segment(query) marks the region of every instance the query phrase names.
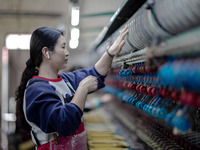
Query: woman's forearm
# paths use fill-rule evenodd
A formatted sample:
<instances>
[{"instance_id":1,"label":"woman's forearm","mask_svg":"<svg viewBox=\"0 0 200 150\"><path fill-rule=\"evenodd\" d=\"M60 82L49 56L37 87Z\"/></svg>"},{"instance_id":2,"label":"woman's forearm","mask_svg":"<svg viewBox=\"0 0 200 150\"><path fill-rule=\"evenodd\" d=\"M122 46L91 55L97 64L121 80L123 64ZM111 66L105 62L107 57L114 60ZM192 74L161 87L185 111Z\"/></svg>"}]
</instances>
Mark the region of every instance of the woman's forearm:
<instances>
[{"instance_id":1,"label":"woman's forearm","mask_svg":"<svg viewBox=\"0 0 200 150\"><path fill-rule=\"evenodd\" d=\"M96 91L98 86L98 81L96 77L94 76L88 76L82 80L79 84L79 85L71 102L72 103L76 104L82 111L84 110L85 102L87 98L87 94L91 92Z\"/></svg>"},{"instance_id":2,"label":"woman's forearm","mask_svg":"<svg viewBox=\"0 0 200 150\"><path fill-rule=\"evenodd\" d=\"M88 90L87 89L83 87L79 87L76 91L76 92L71 102L72 103L73 103L79 107L82 111L84 110L85 102L87 98Z\"/></svg>"},{"instance_id":3,"label":"woman's forearm","mask_svg":"<svg viewBox=\"0 0 200 150\"><path fill-rule=\"evenodd\" d=\"M112 67L111 66L113 58L108 55L107 52L105 52L95 65L95 70L96 68L97 72L104 76L107 75L108 70Z\"/></svg>"}]
</instances>

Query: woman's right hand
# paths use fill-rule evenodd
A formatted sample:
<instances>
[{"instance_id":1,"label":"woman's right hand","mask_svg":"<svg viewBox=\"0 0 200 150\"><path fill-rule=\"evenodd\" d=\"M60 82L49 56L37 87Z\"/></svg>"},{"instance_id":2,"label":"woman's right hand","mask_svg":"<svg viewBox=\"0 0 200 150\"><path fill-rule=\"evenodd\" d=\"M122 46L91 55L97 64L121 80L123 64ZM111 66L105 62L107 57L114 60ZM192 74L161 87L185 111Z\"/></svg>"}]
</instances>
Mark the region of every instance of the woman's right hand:
<instances>
[{"instance_id":1,"label":"woman's right hand","mask_svg":"<svg viewBox=\"0 0 200 150\"><path fill-rule=\"evenodd\" d=\"M93 76L88 76L82 80L79 84L79 88L87 89L88 93L96 91L98 86L98 82L97 77Z\"/></svg>"}]
</instances>

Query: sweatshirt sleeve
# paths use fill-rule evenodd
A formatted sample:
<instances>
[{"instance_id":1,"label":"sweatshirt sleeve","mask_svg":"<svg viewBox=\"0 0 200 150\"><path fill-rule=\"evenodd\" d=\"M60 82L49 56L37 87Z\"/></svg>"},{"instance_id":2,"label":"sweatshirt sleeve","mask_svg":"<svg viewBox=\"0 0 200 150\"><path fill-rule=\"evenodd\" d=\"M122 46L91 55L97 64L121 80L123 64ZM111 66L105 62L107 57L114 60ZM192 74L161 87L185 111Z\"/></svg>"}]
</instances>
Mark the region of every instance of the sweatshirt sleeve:
<instances>
[{"instance_id":1,"label":"sweatshirt sleeve","mask_svg":"<svg viewBox=\"0 0 200 150\"><path fill-rule=\"evenodd\" d=\"M102 75L98 73L94 66L86 69L81 69L71 72L67 73L63 73L59 74L64 78L62 79L69 81L75 90L77 89L80 81L86 77L90 75L95 76L97 77L98 81L98 89L103 88L105 86L104 81L104 80L106 76L102 76Z\"/></svg>"},{"instance_id":2,"label":"sweatshirt sleeve","mask_svg":"<svg viewBox=\"0 0 200 150\"><path fill-rule=\"evenodd\" d=\"M66 103L64 106L54 90L53 86L52 86L47 83L41 82L37 82L27 87L25 95L26 107L25 111L28 121L32 122L38 126L43 132L47 133L54 132L58 132L60 135L65 136L69 135L76 131L79 127L81 122L81 118L83 114L83 113L79 107L72 103Z\"/></svg>"}]
</instances>

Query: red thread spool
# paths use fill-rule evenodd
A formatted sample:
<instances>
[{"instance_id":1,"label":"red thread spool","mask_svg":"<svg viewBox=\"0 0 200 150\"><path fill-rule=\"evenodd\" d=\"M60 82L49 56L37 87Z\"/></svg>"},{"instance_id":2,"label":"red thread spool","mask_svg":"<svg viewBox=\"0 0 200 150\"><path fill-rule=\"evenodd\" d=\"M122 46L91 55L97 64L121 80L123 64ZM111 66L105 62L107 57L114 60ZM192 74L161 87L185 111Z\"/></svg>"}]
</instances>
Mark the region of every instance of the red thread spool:
<instances>
[{"instance_id":1,"label":"red thread spool","mask_svg":"<svg viewBox=\"0 0 200 150\"><path fill-rule=\"evenodd\" d=\"M140 86L142 85L137 85L136 88L137 91L140 92Z\"/></svg>"},{"instance_id":2,"label":"red thread spool","mask_svg":"<svg viewBox=\"0 0 200 150\"><path fill-rule=\"evenodd\" d=\"M164 88L160 88L159 91L159 95L164 97Z\"/></svg>"},{"instance_id":3,"label":"red thread spool","mask_svg":"<svg viewBox=\"0 0 200 150\"><path fill-rule=\"evenodd\" d=\"M121 87L123 87L123 82L118 82L118 86Z\"/></svg>"},{"instance_id":4,"label":"red thread spool","mask_svg":"<svg viewBox=\"0 0 200 150\"><path fill-rule=\"evenodd\" d=\"M176 102L180 100L180 92L178 91L173 90L171 93L171 97L175 102L176 100Z\"/></svg>"},{"instance_id":5,"label":"red thread spool","mask_svg":"<svg viewBox=\"0 0 200 150\"><path fill-rule=\"evenodd\" d=\"M152 96L155 96L156 94L156 88L154 87L147 87L147 93Z\"/></svg>"},{"instance_id":6,"label":"red thread spool","mask_svg":"<svg viewBox=\"0 0 200 150\"><path fill-rule=\"evenodd\" d=\"M141 84L140 88L139 88L141 93L147 93L146 88L146 86L142 85Z\"/></svg>"},{"instance_id":7,"label":"red thread spool","mask_svg":"<svg viewBox=\"0 0 200 150\"><path fill-rule=\"evenodd\" d=\"M146 89L148 94L151 95L151 92L150 92L152 88L151 86L148 86L147 89Z\"/></svg>"},{"instance_id":8,"label":"red thread spool","mask_svg":"<svg viewBox=\"0 0 200 150\"><path fill-rule=\"evenodd\" d=\"M156 88L154 87L152 87L151 91L151 95L154 96L156 96Z\"/></svg>"},{"instance_id":9,"label":"red thread spool","mask_svg":"<svg viewBox=\"0 0 200 150\"><path fill-rule=\"evenodd\" d=\"M196 104L195 100L196 96L195 93L191 92L183 91L180 96L180 101L186 104L193 106L195 106L195 102Z\"/></svg>"},{"instance_id":10,"label":"red thread spool","mask_svg":"<svg viewBox=\"0 0 200 150\"><path fill-rule=\"evenodd\" d=\"M141 65L140 70L141 73L146 73L145 70L145 66L143 65Z\"/></svg>"},{"instance_id":11,"label":"red thread spool","mask_svg":"<svg viewBox=\"0 0 200 150\"><path fill-rule=\"evenodd\" d=\"M128 83L124 82L123 84L123 88L128 88Z\"/></svg>"},{"instance_id":12,"label":"red thread spool","mask_svg":"<svg viewBox=\"0 0 200 150\"><path fill-rule=\"evenodd\" d=\"M132 90L136 90L136 86L138 85L134 84L131 84L131 82L128 86L129 89Z\"/></svg>"},{"instance_id":13,"label":"red thread spool","mask_svg":"<svg viewBox=\"0 0 200 150\"><path fill-rule=\"evenodd\" d=\"M200 107L200 95L198 95L196 101L196 106L199 107Z\"/></svg>"},{"instance_id":14,"label":"red thread spool","mask_svg":"<svg viewBox=\"0 0 200 150\"><path fill-rule=\"evenodd\" d=\"M169 98L171 95L171 90L168 88L164 88L163 91L163 97Z\"/></svg>"}]
</instances>

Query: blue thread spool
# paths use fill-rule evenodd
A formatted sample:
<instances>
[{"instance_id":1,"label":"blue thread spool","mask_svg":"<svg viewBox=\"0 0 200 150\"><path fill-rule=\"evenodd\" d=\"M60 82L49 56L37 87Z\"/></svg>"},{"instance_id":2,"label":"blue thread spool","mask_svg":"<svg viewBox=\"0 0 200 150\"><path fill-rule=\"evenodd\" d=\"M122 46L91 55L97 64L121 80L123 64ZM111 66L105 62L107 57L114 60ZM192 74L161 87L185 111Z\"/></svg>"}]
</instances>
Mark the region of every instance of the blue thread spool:
<instances>
[{"instance_id":1,"label":"blue thread spool","mask_svg":"<svg viewBox=\"0 0 200 150\"><path fill-rule=\"evenodd\" d=\"M129 96L125 94L124 93L121 97L122 100L126 102L127 102L127 98L129 98Z\"/></svg>"},{"instance_id":2,"label":"blue thread spool","mask_svg":"<svg viewBox=\"0 0 200 150\"><path fill-rule=\"evenodd\" d=\"M188 88L192 89L196 91L199 91L200 87L200 78L199 80L200 71L199 66L200 64L195 64L191 62L193 61L187 61L186 64L183 69L186 73L187 71L187 74L182 73L182 76L185 76L185 80L183 82L184 85Z\"/></svg>"},{"instance_id":3,"label":"blue thread spool","mask_svg":"<svg viewBox=\"0 0 200 150\"><path fill-rule=\"evenodd\" d=\"M141 94L137 92L134 96L133 101L132 99L132 104L134 107L139 100L138 98L140 95Z\"/></svg>"},{"instance_id":4,"label":"blue thread spool","mask_svg":"<svg viewBox=\"0 0 200 150\"><path fill-rule=\"evenodd\" d=\"M126 69L124 72L124 76L126 77L130 77L134 74L133 73L131 69Z\"/></svg>"},{"instance_id":5,"label":"blue thread spool","mask_svg":"<svg viewBox=\"0 0 200 150\"><path fill-rule=\"evenodd\" d=\"M156 117L156 112L158 107L157 106L153 106L152 110L151 111L151 115L155 117Z\"/></svg>"},{"instance_id":6,"label":"blue thread spool","mask_svg":"<svg viewBox=\"0 0 200 150\"><path fill-rule=\"evenodd\" d=\"M119 73L119 75L120 77L124 77L124 74L125 70L121 70Z\"/></svg>"},{"instance_id":7,"label":"blue thread spool","mask_svg":"<svg viewBox=\"0 0 200 150\"><path fill-rule=\"evenodd\" d=\"M188 118L187 113L189 109L188 106L184 106L182 110L178 110L181 111L181 115L179 112L179 116L176 115L172 120L171 122L173 126L177 127L179 130L183 132L187 132L191 127L191 123Z\"/></svg>"},{"instance_id":8,"label":"blue thread spool","mask_svg":"<svg viewBox=\"0 0 200 150\"><path fill-rule=\"evenodd\" d=\"M150 104L148 104L144 106L143 109L146 113L148 113L149 107L153 105Z\"/></svg>"},{"instance_id":9,"label":"blue thread spool","mask_svg":"<svg viewBox=\"0 0 200 150\"><path fill-rule=\"evenodd\" d=\"M155 96L149 104L147 104L145 112L151 115L151 111L153 108L153 106L157 100L157 98Z\"/></svg>"},{"instance_id":10,"label":"blue thread spool","mask_svg":"<svg viewBox=\"0 0 200 150\"><path fill-rule=\"evenodd\" d=\"M143 108L146 102L150 97L147 93L141 102L140 100L137 105L136 103L136 107L141 110L143 110Z\"/></svg>"},{"instance_id":11,"label":"blue thread spool","mask_svg":"<svg viewBox=\"0 0 200 150\"><path fill-rule=\"evenodd\" d=\"M152 111L154 108L153 104L152 106L151 104L148 108L148 109L147 113L151 115L152 115Z\"/></svg>"},{"instance_id":12,"label":"blue thread spool","mask_svg":"<svg viewBox=\"0 0 200 150\"><path fill-rule=\"evenodd\" d=\"M172 120L175 116L178 110L179 109L176 109L166 115L165 121L170 125L174 125L172 123Z\"/></svg>"},{"instance_id":13,"label":"blue thread spool","mask_svg":"<svg viewBox=\"0 0 200 150\"><path fill-rule=\"evenodd\" d=\"M155 117L162 119L166 117L167 113L167 110L166 109L162 107L158 107L156 110L156 114Z\"/></svg>"},{"instance_id":14,"label":"blue thread spool","mask_svg":"<svg viewBox=\"0 0 200 150\"><path fill-rule=\"evenodd\" d=\"M146 112L147 110L148 104L145 104L143 107L143 111Z\"/></svg>"},{"instance_id":15,"label":"blue thread spool","mask_svg":"<svg viewBox=\"0 0 200 150\"><path fill-rule=\"evenodd\" d=\"M123 95L123 93L122 92L118 92L116 95L120 100Z\"/></svg>"},{"instance_id":16,"label":"blue thread spool","mask_svg":"<svg viewBox=\"0 0 200 150\"><path fill-rule=\"evenodd\" d=\"M134 98L132 101L132 104L134 107L139 100L138 98Z\"/></svg>"},{"instance_id":17,"label":"blue thread spool","mask_svg":"<svg viewBox=\"0 0 200 150\"><path fill-rule=\"evenodd\" d=\"M157 97L154 102L153 108L151 109L150 114L156 117L156 113L157 109L161 102L160 98L161 99L162 98Z\"/></svg>"},{"instance_id":18,"label":"blue thread spool","mask_svg":"<svg viewBox=\"0 0 200 150\"><path fill-rule=\"evenodd\" d=\"M165 64L164 64L158 72L158 76L161 80L161 85L166 86L170 85L174 87L176 87L177 78L177 74L176 76L174 72L174 66L173 68L172 63L167 63Z\"/></svg>"},{"instance_id":19,"label":"blue thread spool","mask_svg":"<svg viewBox=\"0 0 200 150\"><path fill-rule=\"evenodd\" d=\"M190 122L186 117L182 116L180 116L176 117L178 116L174 117L172 121L174 126L178 128L179 130L183 132L187 132L191 127L191 123Z\"/></svg>"},{"instance_id":20,"label":"blue thread spool","mask_svg":"<svg viewBox=\"0 0 200 150\"><path fill-rule=\"evenodd\" d=\"M133 97L132 104L134 107L139 100L138 97L140 97L141 93L137 92L136 91L134 96Z\"/></svg>"},{"instance_id":21,"label":"blue thread spool","mask_svg":"<svg viewBox=\"0 0 200 150\"><path fill-rule=\"evenodd\" d=\"M136 104L137 109L139 106L138 107L139 103L140 103L142 102L138 101Z\"/></svg>"},{"instance_id":22,"label":"blue thread spool","mask_svg":"<svg viewBox=\"0 0 200 150\"><path fill-rule=\"evenodd\" d=\"M134 99L133 96L127 98L127 103L132 104L132 100Z\"/></svg>"},{"instance_id":23,"label":"blue thread spool","mask_svg":"<svg viewBox=\"0 0 200 150\"><path fill-rule=\"evenodd\" d=\"M180 62L176 64L179 64L175 66L175 69L177 69L177 76L178 76L180 81L182 82L185 87L189 86L187 85L188 81L187 80L191 81L190 80L189 77L191 73L190 71L191 71L190 67L192 67L190 63L188 62L190 61L180 61Z\"/></svg>"}]
</instances>

